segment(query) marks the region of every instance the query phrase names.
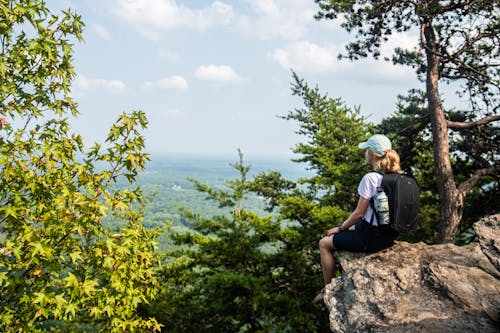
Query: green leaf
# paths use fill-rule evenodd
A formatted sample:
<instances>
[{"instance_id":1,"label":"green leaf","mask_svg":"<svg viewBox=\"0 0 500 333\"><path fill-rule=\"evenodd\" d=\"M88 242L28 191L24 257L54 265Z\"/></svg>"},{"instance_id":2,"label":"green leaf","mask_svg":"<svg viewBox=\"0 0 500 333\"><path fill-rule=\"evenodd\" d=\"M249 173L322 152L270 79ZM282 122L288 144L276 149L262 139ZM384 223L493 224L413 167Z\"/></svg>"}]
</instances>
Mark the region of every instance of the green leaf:
<instances>
[{"instance_id":1,"label":"green leaf","mask_svg":"<svg viewBox=\"0 0 500 333\"><path fill-rule=\"evenodd\" d=\"M32 302L34 304L38 304L42 307L44 307L50 300L45 293L41 292L37 292L35 293L34 294L34 298Z\"/></svg>"},{"instance_id":2,"label":"green leaf","mask_svg":"<svg viewBox=\"0 0 500 333\"><path fill-rule=\"evenodd\" d=\"M63 279L67 282L66 283L65 286L71 288L79 287L79 283L78 279L73 273L69 272L67 277Z\"/></svg>"}]
</instances>

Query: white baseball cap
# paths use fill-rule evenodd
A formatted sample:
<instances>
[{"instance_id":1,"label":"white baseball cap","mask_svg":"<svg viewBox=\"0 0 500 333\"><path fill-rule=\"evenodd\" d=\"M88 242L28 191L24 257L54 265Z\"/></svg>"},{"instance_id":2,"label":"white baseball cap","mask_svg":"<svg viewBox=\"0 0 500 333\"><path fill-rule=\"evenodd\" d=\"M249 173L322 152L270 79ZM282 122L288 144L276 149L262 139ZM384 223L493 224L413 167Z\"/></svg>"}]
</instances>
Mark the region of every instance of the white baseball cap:
<instances>
[{"instance_id":1,"label":"white baseball cap","mask_svg":"<svg viewBox=\"0 0 500 333\"><path fill-rule=\"evenodd\" d=\"M376 153L384 156L386 152L384 152L388 149L392 149L391 140L390 142L389 138L384 135L380 134L376 134L371 137L365 142L361 142L358 146L360 149L364 149L369 148Z\"/></svg>"}]
</instances>

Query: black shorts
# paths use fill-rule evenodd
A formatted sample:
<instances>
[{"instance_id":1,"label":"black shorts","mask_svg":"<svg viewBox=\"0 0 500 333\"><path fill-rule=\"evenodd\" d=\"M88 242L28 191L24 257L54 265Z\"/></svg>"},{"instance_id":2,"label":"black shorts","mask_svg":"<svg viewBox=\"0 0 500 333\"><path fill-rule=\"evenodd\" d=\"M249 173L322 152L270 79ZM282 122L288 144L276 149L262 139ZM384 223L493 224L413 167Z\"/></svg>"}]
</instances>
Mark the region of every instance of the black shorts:
<instances>
[{"instance_id":1,"label":"black shorts","mask_svg":"<svg viewBox=\"0 0 500 333\"><path fill-rule=\"evenodd\" d=\"M376 252L392 246L394 243L394 239L398 236L393 232L385 228L373 227L367 222L364 220L359 220L355 226L355 230L347 230L333 235L333 244L335 249L344 250L355 252Z\"/></svg>"}]
</instances>

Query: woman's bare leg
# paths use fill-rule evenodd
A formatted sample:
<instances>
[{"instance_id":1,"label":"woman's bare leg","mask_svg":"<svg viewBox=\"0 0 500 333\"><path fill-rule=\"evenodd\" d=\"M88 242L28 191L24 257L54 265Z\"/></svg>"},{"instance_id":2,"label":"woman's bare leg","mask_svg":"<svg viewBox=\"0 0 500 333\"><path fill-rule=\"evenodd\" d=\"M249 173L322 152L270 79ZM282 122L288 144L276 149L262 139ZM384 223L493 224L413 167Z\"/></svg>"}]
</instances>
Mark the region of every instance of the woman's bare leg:
<instances>
[{"instance_id":1,"label":"woman's bare leg","mask_svg":"<svg viewBox=\"0 0 500 333\"><path fill-rule=\"evenodd\" d=\"M320 253L322 272L323 272L324 282L325 286L330 283L334 276L335 262L333 254L334 248L333 244L333 240L331 236L322 238L319 242Z\"/></svg>"},{"instance_id":2,"label":"woman's bare leg","mask_svg":"<svg viewBox=\"0 0 500 333\"><path fill-rule=\"evenodd\" d=\"M325 286L330 283L334 275L335 261L333 255L334 248L333 243L332 236L322 238L319 242L321 264L324 280L324 284ZM322 290L314 299L315 302L319 302L323 301L324 293Z\"/></svg>"}]
</instances>

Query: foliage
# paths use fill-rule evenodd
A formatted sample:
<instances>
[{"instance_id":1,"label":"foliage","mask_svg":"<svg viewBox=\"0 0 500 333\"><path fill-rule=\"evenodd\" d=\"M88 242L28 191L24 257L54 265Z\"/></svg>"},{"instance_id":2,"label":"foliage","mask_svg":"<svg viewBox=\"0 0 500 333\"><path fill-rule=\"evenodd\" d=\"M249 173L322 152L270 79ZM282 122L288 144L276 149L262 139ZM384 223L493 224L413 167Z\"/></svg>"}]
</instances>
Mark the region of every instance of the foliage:
<instances>
[{"instance_id":1,"label":"foliage","mask_svg":"<svg viewBox=\"0 0 500 333\"><path fill-rule=\"evenodd\" d=\"M311 170L316 171L312 177L300 179L297 189L278 201L280 214L284 219L294 221L300 224L302 237L301 244L296 244L298 252L300 247L302 251L308 255L312 271L320 276L319 255L317 243L324 235L326 231L346 219L355 207L358 199L357 188L360 180L364 174L370 170L365 161L364 152L357 147L358 143L366 139L374 128L359 114L359 110L352 110L347 107L338 99L333 99L321 94L318 88L312 89L294 73L292 88L293 94L302 98L305 108L292 110L284 119L296 121L299 127L298 133L306 138L306 142L299 143L293 151L301 156L294 161L307 164ZM319 283L318 288L323 284Z\"/></svg>"},{"instance_id":2,"label":"foliage","mask_svg":"<svg viewBox=\"0 0 500 333\"><path fill-rule=\"evenodd\" d=\"M69 95L71 81L74 76L71 38L81 40L83 24L78 16L68 10L59 15L51 14L42 0L5 1L0 4L1 51L0 56L0 98L3 115L12 120L12 125L5 126L0 137L0 250L0 332L75 331L83 327L87 330L109 332L138 331L154 331L160 328L155 319L145 318L137 313L138 306L153 299L157 291L155 240L158 231L143 229L141 222L145 199L140 188L118 190L114 185L122 177L132 184L148 157L143 151L144 139L137 129L147 125L144 113L137 111L129 115L123 114L111 128L104 148L97 144L85 152L81 136L71 133L67 114L77 115L76 104ZM125 221L120 228L114 231L104 227L101 222L109 214Z\"/></svg>"},{"instance_id":3,"label":"foliage","mask_svg":"<svg viewBox=\"0 0 500 333\"><path fill-rule=\"evenodd\" d=\"M329 331L326 314L310 301L323 285L317 243L326 230L346 218L355 203L356 189L360 178L368 169L364 165L363 152L357 148L358 141L366 139L371 128L358 113L344 106L340 100L334 100L320 94L294 75L293 93L302 98L306 108L292 111L284 119L299 121L300 133L308 138L308 142L297 145L295 152L302 155L297 161L307 163L310 169L317 173L313 177L300 179L297 183L283 178L279 172L258 173L252 181L247 178L249 167L243 165L241 154L239 163L232 166L240 172L240 178L229 182L227 189L215 189L193 180L195 186L220 207L232 207L231 213L207 218L189 211L184 215L191 220L191 230L172 230L171 236L181 247L168 254L162 277L162 290L159 299L149 311L165 325L174 331L261 332L312 332ZM264 196L270 214L264 218L246 210L242 202L252 192Z\"/></svg>"},{"instance_id":4,"label":"foliage","mask_svg":"<svg viewBox=\"0 0 500 333\"><path fill-rule=\"evenodd\" d=\"M457 0L453 1L419 0L415 1L403 0L334 0L315 0L320 9L316 16L317 18L336 19L343 16L342 27L356 35L346 47L346 54L340 56L355 60L372 55L378 59L381 55L380 48L394 33L411 31L420 26L424 32L423 27L432 25L437 54L440 58L439 78L446 83L454 81L463 82L459 92L461 96L470 99L472 108L477 111L486 108L491 112L498 109L499 80L500 29L498 12L500 8L499 1L483 0ZM422 45L415 45L415 49L411 50L396 48L391 60L396 64L408 65L414 68L419 76L424 79L428 64L424 53L419 48L426 48L422 39Z\"/></svg>"},{"instance_id":5,"label":"foliage","mask_svg":"<svg viewBox=\"0 0 500 333\"><path fill-rule=\"evenodd\" d=\"M406 240L424 240L431 243L437 234L437 226L435 222L439 219L439 199L435 189L436 180L435 175L432 171L433 159L430 121L423 92L416 90L410 90L407 96L399 96L396 113L384 119L377 126L379 132L388 135L399 152L403 169L412 174L417 178L422 191L422 211L423 219L418 231L404 236ZM464 181L476 169L493 164L498 153L499 128L488 124L480 127L468 128L458 131L456 135L450 136L450 150L456 178L460 181ZM473 239L469 234L473 223L486 214L494 214L500 203L498 198L499 182L493 177L484 177L477 186L468 194L469 198L464 208L464 216L459 229L464 230L466 239ZM453 110L447 113L447 117L455 121L462 121L467 117L467 113Z\"/></svg>"},{"instance_id":6,"label":"foliage","mask_svg":"<svg viewBox=\"0 0 500 333\"><path fill-rule=\"evenodd\" d=\"M395 48L392 58L393 63L410 66L415 69L418 77L426 82L427 109L432 130L434 167L436 178L436 185L440 200L440 220L439 231L436 242L451 242L459 226L466 197L474 187L498 181L500 166L494 157L486 163L477 164L475 169L467 168L468 174L464 172L456 179L450 148L449 129L458 130L458 136L467 136L466 130L470 129L474 137L482 137L479 133L497 132L498 128L490 124L500 120L498 113L500 90L499 56L500 52L500 2L485 0L457 0L453 1L421 0L412 1L404 0L315 0L319 7L317 18L335 19L342 18L342 27L355 35L346 47L346 54L339 56L354 60L373 55L377 60L381 55L380 49L383 43L396 34L411 31L419 34L420 42L412 49ZM459 111L462 119L458 121L452 118L453 112L445 113L439 89L441 83L453 83L458 95L470 105L469 110ZM460 141L462 145L469 144L467 152L473 160L478 160L477 150L484 152L484 140L477 147L474 141ZM495 156L496 146L487 146L492 151L488 155ZM481 156L482 163L488 160Z\"/></svg>"},{"instance_id":7,"label":"foliage","mask_svg":"<svg viewBox=\"0 0 500 333\"><path fill-rule=\"evenodd\" d=\"M437 233L437 222L439 218L439 199L435 189L436 180L432 167L434 162L432 152L432 143L430 129L430 121L425 104L425 96L421 91L411 90L407 96L399 96L396 113L384 119L377 126L379 132L387 135L391 140L395 149L399 152L402 170L412 175L416 178L421 190L421 207L422 219L416 231L400 235L400 239L410 241L424 241L432 243Z\"/></svg>"},{"instance_id":8,"label":"foliage","mask_svg":"<svg viewBox=\"0 0 500 333\"><path fill-rule=\"evenodd\" d=\"M336 205L349 212L357 201L357 194L353 189L357 188L358 183L362 176L367 170L363 153L357 148L357 144L365 139L373 128L365 122L365 118L360 115L358 110L352 110L346 107L341 100L329 98L325 95L321 95L318 88L311 88L293 72L294 82L292 86L293 95L302 98L305 108L290 111L283 119L296 121L300 127L296 134L304 136L307 141L298 143L293 151L301 156L295 159L296 162L307 163L310 169L316 172L316 176L306 180L303 182L309 185L313 196L318 195L322 197L323 202L332 205Z\"/></svg>"},{"instance_id":9,"label":"foliage","mask_svg":"<svg viewBox=\"0 0 500 333\"><path fill-rule=\"evenodd\" d=\"M185 215L191 222L192 230L173 228L171 236L181 247L168 254L162 274L162 290L156 304L148 310L173 332L205 331L210 332L316 332L328 330L328 321L311 301L311 296L315 290L311 290L310 262L304 252L295 250L302 244L301 227L271 215L261 217L245 209L243 204L246 196L250 194L249 189L258 186L246 177L251 167L244 165L241 153L240 160L232 166L239 171L240 177L228 182L228 190L215 190L205 184L192 180L197 188L218 205L232 207L231 213L205 218L195 212L185 211ZM275 180L281 176L275 175Z\"/></svg>"},{"instance_id":10,"label":"foliage","mask_svg":"<svg viewBox=\"0 0 500 333\"><path fill-rule=\"evenodd\" d=\"M139 174L134 183L146 193L154 194L145 208L143 225L147 228L162 228L167 220L173 226L181 226L190 227L190 221L179 212L179 207L184 207L191 211L199 212L202 217L207 218L218 215L227 214L232 210L228 208L220 208L212 202L205 199L205 194L197 190L193 183L188 180L190 178L195 179L199 182L204 183L215 189L228 189L226 182L238 176L238 171L230 166L233 159L226 157L211 157L189 156L173 154L166 155L151 155L151 160L146 163L146 172ZM254 158L248 161L253 165L248 175L254 177L259 173L277 169L283 176L295 179L306 174L303 168L287 160L271 158ZM266 214L267 204L259 193L249 193L242 204L246 209L257 214ZM174 245L168 235L168 230L163 230L158 239L158 247L160 252L170 249ZM113 228L121 226L123 221L112 216L107 216L103 221L104 225ZM128 182L125 178L117 183L117 188L127 188Z\"/></svg>"},{"instance_id":11,"label":"foliage","mask_svg":"<svg viewBox=\"0 0 500 333\"><path fill-rule=\"evenodd\" d=\"M306 164L315 173L311 177L299 179L297 186L291 192L289 187L284 187L269 199L278 202L278 210L282 219L293 221L298 224L301 236L299 243L290 244L290 252L303 252L306 256L306 262L309 266L306 270L298 271L296 278L300 278L305 289L306 284L315 281L311 292L314 296L323 285L319 256L318 242L325 234L327 230L345 220L354 209L358 200L357 189L360 180L364 174L370 170L364 158L364 152L357 147L360 142L368 138L374 127L366 122L365 118L359 115L359 110L350 110L340 99L333 99L321 94L318 88L312 89L294 74L292 88L293 94L301 98L305 108L292 110L284 119L296 121L299 128L298 133L306 138L305 142L299 143L293 151L300 156L294 160Z\"/></svg>"},{"instance_id":12,"label":"foliage","mask_svg":"<svg viewBox=\"0 0 500 333\"><path fill-rule=\"evenodd\" d=\"M195 182L196 186L221 206L234 207L232 215L207 218L188 212L194 232L185 230L171 235L184 247L167 256L178 259L168 262L163 275L161 301L151 310L162 323L176 331L196 331L201 329L211 331L307 332L328 331L326 315L311 303L311 299L323 285L317 242L328 229L345 219L355 206L357 198L356 189L363 174L369 170L364 161L363 153L356 145L368 136L373 127L366 123L359 113L344 106L342 102L320 94L318 89L312 89L294 74L293 94L303 99L305 108L292 111L283 119L297 121L299 128L298 133L308 139L295 147L294 152L300 155L295 161L307 164L314 175L309 178L301 178L295 183L284 178L277 172L260 173L250 182L245 176L249 169L240 164L234 165L241 173L240 179L230 183L231 192L216 190ZM239 204L249 190L265 197L268 210L275 214L263 218L242 209ZM190 309L188 314L183 309Z\"/></svg>"}]
</instances>

